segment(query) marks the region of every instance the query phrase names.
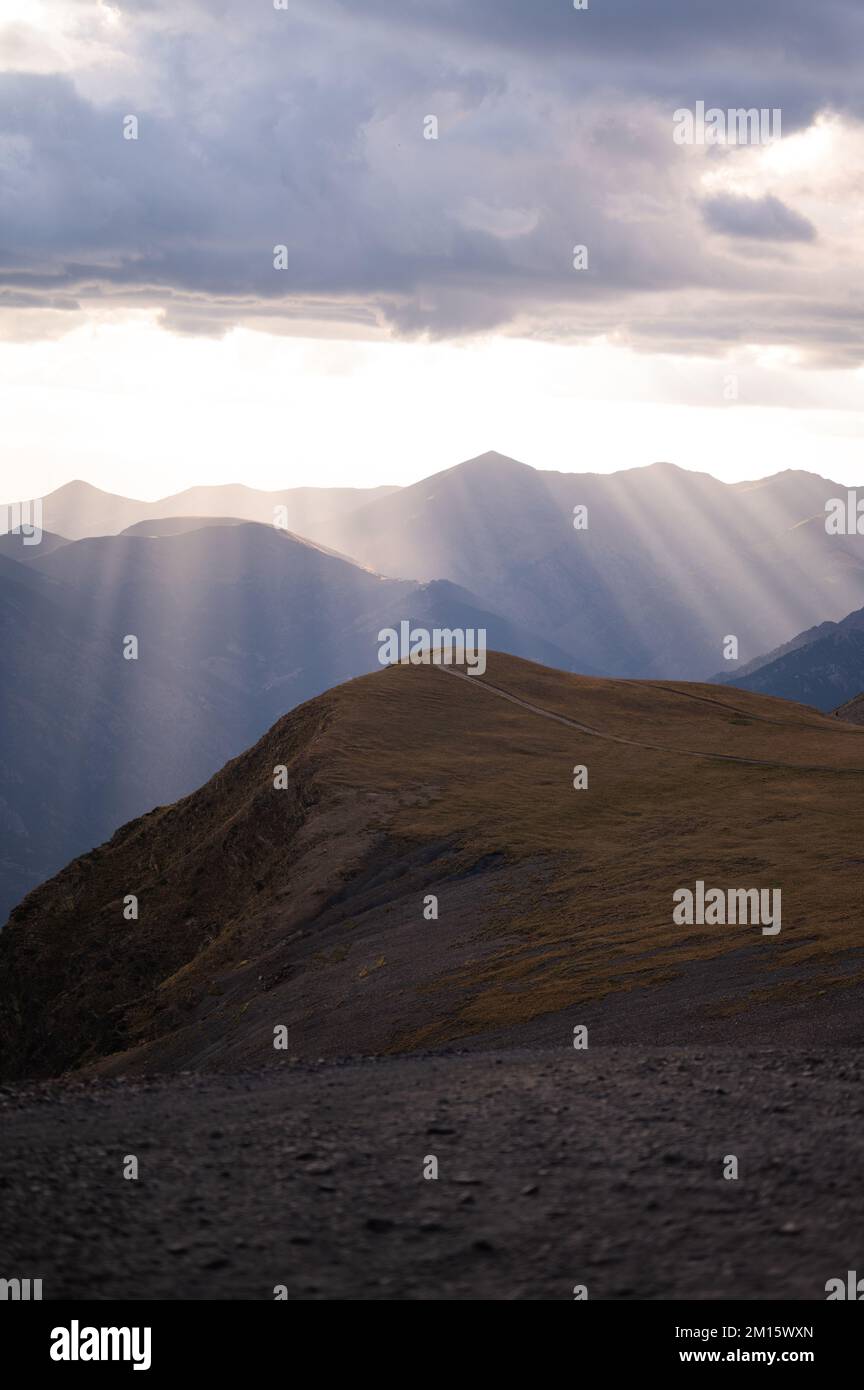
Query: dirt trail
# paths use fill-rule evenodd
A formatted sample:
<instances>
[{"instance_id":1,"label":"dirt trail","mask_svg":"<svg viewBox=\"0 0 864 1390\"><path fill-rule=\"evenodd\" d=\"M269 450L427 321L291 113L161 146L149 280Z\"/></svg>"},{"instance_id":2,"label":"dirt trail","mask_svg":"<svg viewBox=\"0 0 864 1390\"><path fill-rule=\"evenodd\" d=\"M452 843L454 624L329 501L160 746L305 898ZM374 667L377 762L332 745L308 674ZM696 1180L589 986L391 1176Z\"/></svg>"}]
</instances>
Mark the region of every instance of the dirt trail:
<instances>
[{"instance_id":1,"label":"dirt trail","mask_svg":"<svg viewBox=\"0 0 864 1390\"><path fill-rule=\"evenodd\" d=\"M676 755L748 765L781 768L799 772L823 772L839 775L851 775L864 776L864 768L846 768L833 765L808 765L681 748L670 745L635 739L609 733L531 703L478 676L472 677L448 667L441 665L439 669L474 686L478 686L537 715L575 729L586 735L617 743Z\"/></svg>"}]
</instances>

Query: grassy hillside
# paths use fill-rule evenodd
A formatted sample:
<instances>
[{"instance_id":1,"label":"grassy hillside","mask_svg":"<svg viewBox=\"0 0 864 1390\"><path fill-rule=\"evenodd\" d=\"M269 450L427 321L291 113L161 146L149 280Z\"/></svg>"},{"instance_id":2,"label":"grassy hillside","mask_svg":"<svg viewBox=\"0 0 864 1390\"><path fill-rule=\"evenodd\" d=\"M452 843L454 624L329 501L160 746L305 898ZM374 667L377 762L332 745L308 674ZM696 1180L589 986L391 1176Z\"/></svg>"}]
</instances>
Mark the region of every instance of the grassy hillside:
<instances>
[{"instance_id":1,"label":"grassy hillside","mask_svg":"<svg viewBox=\"0 0 864 1390\"><path fill-rule=\"evenodd\" d=\"M396 1051L494 1039L562 1039L590 1015L606 1040L617 1041L635 1001L659 1001L664 1033L687 1043L693 1027L709 1018L719 1041L745 1038L763 1022L792 1029L802 1019L830 1019L860 999L860 878L864 821L864 730L775 699L710 686L588 679L491 653L486 677L468 679L434 668L394 667L343 685L297 709L193 796L134 822L24 900L0 939L0 1031L6 1076L55 1073L75 1064L115 1071L265 1064L286 1055L273 1049L273 1027L287 1026L290 1053L309 1056ZM672 893L701 879L711 886L781 888L782 933L764 938L756 926L681 927L672 923ZM123 896L139 895L140 920L123 920ZM589 789L573 790L575 764L588 766ZM424 919L425 895L439 897L438 921ZM288 766L288 789L273 789L275 765Z\"/></svg>"}]
</instances>

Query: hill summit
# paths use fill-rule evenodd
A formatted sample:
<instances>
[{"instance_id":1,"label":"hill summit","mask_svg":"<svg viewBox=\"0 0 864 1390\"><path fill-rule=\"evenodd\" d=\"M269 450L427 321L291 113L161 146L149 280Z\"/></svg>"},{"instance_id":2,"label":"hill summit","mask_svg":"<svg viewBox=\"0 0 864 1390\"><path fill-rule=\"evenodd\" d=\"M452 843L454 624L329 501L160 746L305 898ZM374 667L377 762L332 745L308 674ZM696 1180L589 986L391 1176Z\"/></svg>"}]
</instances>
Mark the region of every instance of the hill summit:
<instances>
[{"instance_id":1,"label":"hill summit","mask_svg":"<svg viewBox=\"0 0 864 1390\"><path fill-rule=\"evenodd\" d=\"M490 652L486 675L472 678L434 666L394 666L336 687L293 711L192 795L133 821L24 899L0 937L0 1051L3 1077L48 1076L78 1067L112 1073L267 1065L289 1054L315 1057L521 1041L567 1047L575 1025L590 1025L596 1042L749 1038L858 1029L860 854L864 799L847 793L864 785L864 730L775 699L711 686L591 679ZM673 893L698 883L783 890L783 931L772 939L744 926L678 926L672 919ZM588 786L574 787L576 767L583 767Z\"/></svg>"}]
</instances>

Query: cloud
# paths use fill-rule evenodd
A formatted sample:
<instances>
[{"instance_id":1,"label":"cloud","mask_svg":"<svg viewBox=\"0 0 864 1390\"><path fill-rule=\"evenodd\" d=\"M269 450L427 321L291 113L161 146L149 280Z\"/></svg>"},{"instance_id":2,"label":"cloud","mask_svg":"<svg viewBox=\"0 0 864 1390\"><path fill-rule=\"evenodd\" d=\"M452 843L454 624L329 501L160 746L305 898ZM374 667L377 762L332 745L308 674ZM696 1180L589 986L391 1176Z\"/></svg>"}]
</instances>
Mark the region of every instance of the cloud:
<instances>
[{"instance_id":1,"label":"cloud","mask_svg":"<svg viewBox=\"0 0 864 1390\"><path fill-rule=\"evenodd\" d=\"M782 108L784 133L807 128L822 109L840 112L847 133L863 113L854 52L864 32L859 0L777 0L695 7L683 0L605 0L580 13L560 0L441 0L293 3L284 11L234 0L56 0L64 62L55 70L0 72L0 320L7 333L19 333L23 310L67 316L113 306L159 309L170 328L216 334L238 323L284 332L318 323L326 331L458 337L491 330L582 342L600 336L652 350L718 351L747 324L748 341L805 347L815 361L857 361L861 324L843 317L857 242L819 200L796 213L809 171L760 168L750 198L708 188L713 170L742 168L753 150L680 147L672 141L672 112L684 104ZM589 247L588 269L573 270L574 245ZM438 119L438 140L423 138L428 115ZM286 269L274 268L274 246L287 246ZM124 139L124 119L138 120L138 139ZM795 260L794 248L807 241L808 265ZM746 242L759 244L759 257L739 254Z\"/></svg>"},{"instance_id":2,"label":"cloud","mask_svg":"<svg viewBox=\"0 0 864 1390\"><path fill-rule=\"evenodd\" d=\"M774 195L757 198L728 195L722 195L703 201L702 210L706 223L712 230L727 236L783 241L813 241L817 230L810 221L786 206Z\"/></svg>"}]
</instances>

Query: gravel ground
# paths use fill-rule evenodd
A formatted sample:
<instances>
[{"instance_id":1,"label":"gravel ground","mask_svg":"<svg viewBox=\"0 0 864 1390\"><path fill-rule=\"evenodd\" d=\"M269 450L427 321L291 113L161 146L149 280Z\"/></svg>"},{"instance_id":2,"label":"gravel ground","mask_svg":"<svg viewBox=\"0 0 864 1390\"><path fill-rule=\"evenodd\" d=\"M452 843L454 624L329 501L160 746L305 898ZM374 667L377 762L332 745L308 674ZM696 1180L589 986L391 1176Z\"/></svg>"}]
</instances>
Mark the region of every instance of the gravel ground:
<instances>
[{"instance_id":1,"label":"gravel ground","mask_svg":"<svg viewBox=\"0 0 864 1390\"><path fill-rule=\"evenodd\" d=\"M285 1066L258 1073L59 1083L0 1091L0 1276L42 1278L45 1299L272 1299L279 1284L291 1299L571 1299L577 1283L594 1299L825 1299L825 1280L864 1267L864 1196L861 1181L864 1050L662 1049L621 1048L414 1056ZM722 1178L725 1155L738 1156L739 1180ZM423 1179L424 1160L435 1155L438 1180ZM123 1179L128 1155L138 1159L138 1180Z\"/></svg>"}]
</instances>

